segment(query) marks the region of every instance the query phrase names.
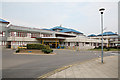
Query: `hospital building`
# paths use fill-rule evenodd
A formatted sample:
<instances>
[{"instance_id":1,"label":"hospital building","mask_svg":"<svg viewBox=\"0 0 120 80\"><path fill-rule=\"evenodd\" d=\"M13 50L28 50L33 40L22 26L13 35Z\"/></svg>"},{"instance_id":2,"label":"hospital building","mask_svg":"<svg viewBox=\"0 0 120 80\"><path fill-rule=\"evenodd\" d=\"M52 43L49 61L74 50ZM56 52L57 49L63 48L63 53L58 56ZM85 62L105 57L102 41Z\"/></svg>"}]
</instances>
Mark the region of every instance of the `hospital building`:
<instances>
[{"instance_id":1,"label":"hospital building","mask_svg":"<svg viewBox=\"0 0 120 80\"><path fill-rule=\"evenodd\" d=\"M85 34L81 32L76 30L64 27L60 25L61 26L53 26L53 28L47 29L32 28L28 27L14 25L7 21L2 19L0 19L0 45L4 47L13 48L17 48L19 46L25 45L33 43L39 43L45 45L50 45L51 48L59 48L63 46L66 48L71 48L71 49L76 47L80 49L93 49L93 48L101 46L101 41L102 35L100 34L97 35L93 34L88 35L90 36L83 35ZM110 31L111 32L104 32L103 35L103 42L104 46L110 46L112 47L117 46L118 42L118 34Z\"/></svg>"}]
</instances>

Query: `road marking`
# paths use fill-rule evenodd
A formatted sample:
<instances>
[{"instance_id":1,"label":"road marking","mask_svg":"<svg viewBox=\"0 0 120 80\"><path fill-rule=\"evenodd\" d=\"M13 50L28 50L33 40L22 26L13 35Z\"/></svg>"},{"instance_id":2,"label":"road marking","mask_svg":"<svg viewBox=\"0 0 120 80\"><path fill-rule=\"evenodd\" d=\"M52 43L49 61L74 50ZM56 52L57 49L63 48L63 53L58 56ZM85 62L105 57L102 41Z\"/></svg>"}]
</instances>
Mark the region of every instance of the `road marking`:
<instances>
[{"instance_id":1,"label":"road marking","mask_svg":"<svg viewBox=\"0 0 120 80\"><path fill-rule=\"evenodd\" d=\"M53 71L47 73L39 77L38 76L38 80L41 80L50 76L56 73L66 69L73 66L82 64L90 61L97 60L97 58L99 62L100 61L99 63L101 63L100 58L101 60L101 58L98 57L96 58L85 61L81 62L77 62L67 66L64 66ZM107 57L116 57L114 56L104 56Z\"/></svg>"},{"instance_id":2,"label":"road marking","mask_svg":"<svg viewBox=\"0 0 120 80\"><path fill-rule=\"evenodd\" d=\"M82 64L93 60L99 59L99 57L85 61L81 62L77 62L67 66L64 66L53 71L47 73L39 77L38 76L38 80L39 80L46 78L56 73L66 69L73 66ZM39 79L39 78L40 78L41 79Z\"/></svg>"},{"instance_id":3,"label":"road marking","mask_svg":"<svg viewBox=\"0 0 120 80\"><path fill-rule=\"evenodd\" d=\"M56 55L56 53L50 54L41 54L29 53L15 53L15 52L12 54L21 55Z\"/></svg>"}]
</instances>

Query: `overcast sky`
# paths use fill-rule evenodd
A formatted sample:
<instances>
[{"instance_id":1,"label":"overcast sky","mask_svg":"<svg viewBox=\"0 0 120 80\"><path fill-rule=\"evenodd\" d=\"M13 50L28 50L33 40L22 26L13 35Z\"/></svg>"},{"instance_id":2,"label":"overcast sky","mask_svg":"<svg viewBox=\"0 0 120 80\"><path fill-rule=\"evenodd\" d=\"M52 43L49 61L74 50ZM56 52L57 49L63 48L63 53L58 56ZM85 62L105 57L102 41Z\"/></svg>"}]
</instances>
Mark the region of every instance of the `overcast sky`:
<instances>
[{"instance_id":1,"label":"overcast sky","mask_svg":"<svg viewBox=\"0 0 120 80\"><path fill-rule=\"evenodd\" d=\"M106 9L104 13L104 27L106 27L106 30L104 31L109 31L118 32L118 3L116 2L3 2L2 5L2 18L6 20L11 22L11 24L16 25L29 27L42 28L51 28L57 26L62 25L63 27L70 28L77 30L85 34L85 35L94 34L99 34L101 29L100 24L100 14L98 10L99 8L103 7Z\"/></svg>"}]
</instances>

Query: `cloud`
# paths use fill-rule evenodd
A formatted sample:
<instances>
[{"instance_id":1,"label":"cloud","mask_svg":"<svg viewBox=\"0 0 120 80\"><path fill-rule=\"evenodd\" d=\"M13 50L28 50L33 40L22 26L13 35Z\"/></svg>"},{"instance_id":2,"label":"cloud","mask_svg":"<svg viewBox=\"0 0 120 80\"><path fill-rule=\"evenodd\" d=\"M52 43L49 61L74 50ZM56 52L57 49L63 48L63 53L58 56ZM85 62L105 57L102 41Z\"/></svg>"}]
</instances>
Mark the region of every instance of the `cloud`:
<instances>
[{"instance_id":1,"label":"cloud","mask_svg":"<svg viewBox=\"0 0 120 80\"><path fill-rule=\"evenodd\" d=\"M61 24L66 27L72 28L80 31L86 34L95 33L99 33L101 28L100 27L100 14L98 10L99 8L103 7L106 9L105 12L104 16L105 22L105 28L106 26L108 30L112 30L116 32L118 30L117 27L117 7L117 3L109 2L100 2L102 3L94 2L68 2L70 3L64 2L58 3L44 2L40 2L34 3L36 2L28 3L30 2L26 3L25 2L21 3L5 3L7 2L3 3L3 17L7 19L12 22L12 24L22 25L35 27L42 28L50 28Z\"/></svg>"},{"instance_id":2,"label":"cloud","mask_svg":"<svg viewBox=\"0 0 120 80\"><path fill-rule=\"evenodd\" d=\"M118 2L120 0L103 0L105 1L101 0L5 0L2 2Z\"/></svg>"}]
</instances>

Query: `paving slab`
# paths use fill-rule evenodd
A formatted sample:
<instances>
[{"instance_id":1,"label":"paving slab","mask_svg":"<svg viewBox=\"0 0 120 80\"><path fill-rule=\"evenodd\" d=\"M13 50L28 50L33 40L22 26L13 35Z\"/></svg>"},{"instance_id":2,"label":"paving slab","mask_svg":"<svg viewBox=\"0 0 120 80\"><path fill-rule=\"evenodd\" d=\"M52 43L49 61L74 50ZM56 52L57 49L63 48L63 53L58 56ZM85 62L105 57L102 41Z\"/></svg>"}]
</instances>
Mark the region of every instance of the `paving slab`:
<instances>
[{"instance_id":1,"label":"paving slab","mask_svg":"<svg viewBox=\"0 0 120 80\"><path fill-rule=\"evenodd\" d=\"M107 56L109 57L104 57L104 61L103 65L101 62L101 58L95 59L89 61L74 65L66 69L56 73L48 77L49 78L118 78L118 56Z\"/></svg>"}]
</instances>

